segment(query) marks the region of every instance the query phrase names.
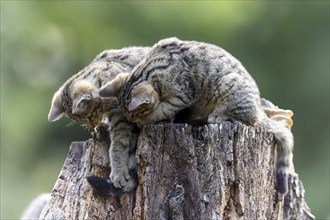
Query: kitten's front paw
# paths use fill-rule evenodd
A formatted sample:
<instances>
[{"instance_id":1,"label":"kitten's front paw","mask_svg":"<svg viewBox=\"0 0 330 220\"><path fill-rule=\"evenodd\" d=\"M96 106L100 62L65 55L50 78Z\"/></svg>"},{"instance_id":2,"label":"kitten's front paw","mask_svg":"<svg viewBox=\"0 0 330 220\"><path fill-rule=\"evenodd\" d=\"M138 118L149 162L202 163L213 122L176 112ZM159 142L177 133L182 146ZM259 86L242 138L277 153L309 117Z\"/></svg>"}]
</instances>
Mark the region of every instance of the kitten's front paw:
<instances>
[{"instance_id":1,"label":"kitten's front paw","mask_svg":"<svg viewBox=\"0 0 330 220\"><path fill-rule=\"evenodd\" d=\"M116 188L121 188L125 187L127 183L130 178L130 176L128 170L129 169L124 169L126 170L117 170L119 171L113 170L111 171L110 178L111 182L113 183Z\"/></svg>"}]
</instances>

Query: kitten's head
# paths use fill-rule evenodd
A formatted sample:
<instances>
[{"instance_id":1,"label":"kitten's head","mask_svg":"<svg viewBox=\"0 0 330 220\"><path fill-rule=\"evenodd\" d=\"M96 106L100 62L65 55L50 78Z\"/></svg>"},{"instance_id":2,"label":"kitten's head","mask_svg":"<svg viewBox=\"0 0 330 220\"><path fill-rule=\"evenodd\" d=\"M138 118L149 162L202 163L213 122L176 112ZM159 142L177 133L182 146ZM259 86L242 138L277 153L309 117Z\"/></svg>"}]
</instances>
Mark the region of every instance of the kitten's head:
<instances>
[{"instance_id":1,"label":"kitten's head","mask_svg":"<svg viewBox=\"0 0 330 220\"><path fill-rule=\"evenodd\" d=\"M113 80L108 83L104 86L100 88L99 93L100 96L105 98L114 97L118 97L118 102L126 117L130 122L138 123L142 119L147 115L158 105L159 101L159 97L152 84L146 81L133 85L129 84L127 80L125 82L125 79L128 73L121 73Z\"/></svg>"},{"instance_id":2,"label":"kitten's head","mask_svg":"<svg viewBox=\"0 0 330 220\"><path fill-rule=\"evenodd\" d=\"M92 84L87 81L81 80L83 81L78 81L71 85L72 86L65 85L62 87L54 94L49 114L48 115L48 120L51 122L61 119L64 116L66 116L77 122L85 124L90 128L94 127L98 124L101 119L102 115L101 111L102 108L99 96L97 94L97 90Z\"/></svg>"}]
</instances>

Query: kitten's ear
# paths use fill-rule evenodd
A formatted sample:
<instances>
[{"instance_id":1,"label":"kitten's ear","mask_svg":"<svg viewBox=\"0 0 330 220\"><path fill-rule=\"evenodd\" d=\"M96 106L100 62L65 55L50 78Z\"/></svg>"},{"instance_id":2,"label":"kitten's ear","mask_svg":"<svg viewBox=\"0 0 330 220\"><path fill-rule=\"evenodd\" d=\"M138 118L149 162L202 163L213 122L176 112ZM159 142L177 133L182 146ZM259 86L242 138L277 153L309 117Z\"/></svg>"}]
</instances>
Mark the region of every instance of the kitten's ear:
<instances>
[{"instance_id":1,"label":"kitten's ear","mask_svg":"<svg viewBox=\"0 0 330 220\"><path fill-rule=\"evenodd\" d=\"M114 79L99 89L99 95L102 97L115 97L117 96L123 81L129 73L119 73Z\"/></svg>"},{"instance_id":2,"label":"kitten's ear","mask_svg":"<svg viewBox=\"0 0 330 220\"><path fill-rule=\"evenodd\" d=\"M91 95L87 94L84 95L79 97L73 100L72 110L72 114L81 113L88 107L89 102L91 99Z\"/></svg>"},{"instance_id":3,"label":"kitten's ear","mask_svg":"<svg viewBox=\"0 0 330 220\"><path fill-rule=\"evenodd\" d=\"M149 97L138 95L139 96L132 97L132 99L128 106L128 110L129 112L133 111L138 108L142 105L145 104L149 104L151 103L151 99Z\"/></svg>"},{"instance_id":4,"label":"kitten's ear","mask_svg":"<svg viewBox=\"0 0 330 220\"><path fill-rule=\"evenodd\" d=\"M155 90L152 84L151 84L147 82L143 82L134 88L133 87L131 94L131 100L127 107L128 111L130 112L135 110L143 106L143 105L147 105L149 109L151 106L155 106L159 100L159 98L158 94Z\"/></svg>"},{"instance_id":5,"label":"kitten's ear","mask_svg":"<svg viewBox=\"0 0 330 220\"><path fill-rule=\"evenodd\" d=\"M56 92L53 97L51 107L48 116L48 121L51 122L58 120L63 117L64 113L64 110L61 98L61 92L60 90Z\"/></svg>"}]
</instances>

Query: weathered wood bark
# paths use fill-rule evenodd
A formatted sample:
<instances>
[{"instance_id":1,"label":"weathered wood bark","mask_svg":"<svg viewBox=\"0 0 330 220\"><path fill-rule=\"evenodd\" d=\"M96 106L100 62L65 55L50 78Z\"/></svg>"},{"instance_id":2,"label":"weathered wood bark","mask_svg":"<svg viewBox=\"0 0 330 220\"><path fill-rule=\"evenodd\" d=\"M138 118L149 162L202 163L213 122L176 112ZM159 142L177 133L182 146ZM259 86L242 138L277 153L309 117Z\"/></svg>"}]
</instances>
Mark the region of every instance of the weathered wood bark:
<instances>
[{"instance_id":1,"label":"weathered wood bark","mask_svg":"<svg viewBox=\"0 0 330 220\"><path fill-rule=\"evenodd\" d=\"M276 155L275 144L273 135L265 132L259 128L250 127L238 123L222 122L224 123L197 127L179 124L157 125L151 125L143 128L139 137L136 156L138 164L139 185L134 192L122 195L119 199L111 198L103 198L93 192L85 177L91 175L96 175L105 177L109 175L108 143L100 138L91 139L85 142L73 142L62 170L52 192L50 200L41 214L41 219L239 219L314 219L304 199L304 190L301 182L296 174L291 176L289 180L289 192L284 199L275 192L275 161Z\"/></svg>"}]
</instances>

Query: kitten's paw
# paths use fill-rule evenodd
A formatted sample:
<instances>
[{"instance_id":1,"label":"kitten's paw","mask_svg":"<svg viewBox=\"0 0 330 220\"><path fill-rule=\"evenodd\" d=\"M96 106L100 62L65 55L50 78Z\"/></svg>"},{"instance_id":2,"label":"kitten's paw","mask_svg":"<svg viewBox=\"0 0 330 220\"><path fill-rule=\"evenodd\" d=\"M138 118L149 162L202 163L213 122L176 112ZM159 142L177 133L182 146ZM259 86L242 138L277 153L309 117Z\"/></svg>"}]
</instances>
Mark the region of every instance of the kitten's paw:
<instances>
[{"instance_id":1,"label":"kitten's paw","mask_svg":"<svg viewBox=\"0 0 330 220\"><path fill-rule=\"evenodd\" d=\"M120 171L113 170L111 171L110 178L111 182L113 183L116 188L122 188L126 186L128 181L130 178L130 177L129 173L127 169L123 170L118 170Z\"/></svg>"}]
</instances>

